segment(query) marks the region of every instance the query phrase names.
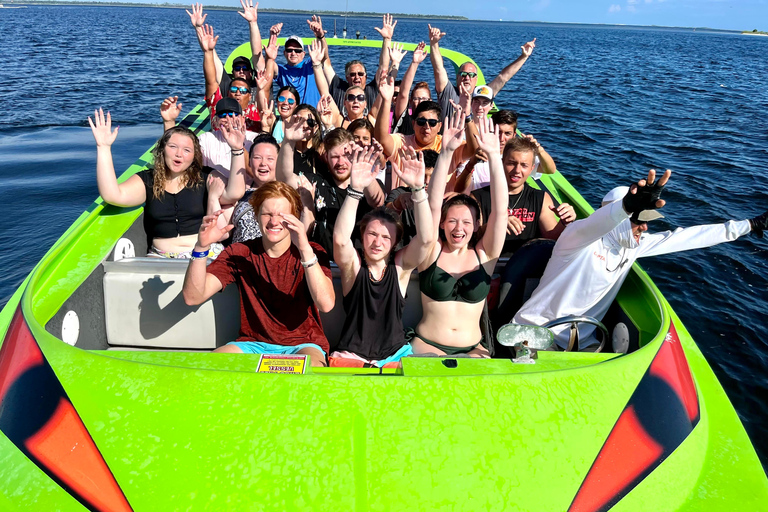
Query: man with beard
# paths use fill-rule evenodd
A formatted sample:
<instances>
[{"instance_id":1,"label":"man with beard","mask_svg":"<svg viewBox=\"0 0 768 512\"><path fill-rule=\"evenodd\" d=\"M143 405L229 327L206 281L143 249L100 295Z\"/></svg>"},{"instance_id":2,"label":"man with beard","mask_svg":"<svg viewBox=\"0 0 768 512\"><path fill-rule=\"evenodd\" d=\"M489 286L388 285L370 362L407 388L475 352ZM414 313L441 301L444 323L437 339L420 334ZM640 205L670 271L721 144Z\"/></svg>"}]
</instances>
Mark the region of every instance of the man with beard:
<instances>
[{"instance_id":1,"label":"man with beard","mask_svg":"<svg viewBox=\"0 0 768 512\"><path fill-rule=\"evenodd\" d=\"M572 223L559 237L540 283L531 296L513 318L512 323L527 325L543 325L548 322L569 315L586 315L601 320L617 295L636 258L666 254L705 247L732 241L752 231L760 238L768 227L768 212L749 220L731 220L721 224L703 225L657 233L647 233L647 222L663 217L656 210L665 204L660 195L671 174L668 169L657 182L655 170L650 170L647 177L628 187L617 187L603 198L603 206L587 218ZM578 327L579 346L583 348L595 345L594 326L582 323ZM554 327L556 343L564 349L569 344L569 326Z\"/></svg>"}]
</instances>

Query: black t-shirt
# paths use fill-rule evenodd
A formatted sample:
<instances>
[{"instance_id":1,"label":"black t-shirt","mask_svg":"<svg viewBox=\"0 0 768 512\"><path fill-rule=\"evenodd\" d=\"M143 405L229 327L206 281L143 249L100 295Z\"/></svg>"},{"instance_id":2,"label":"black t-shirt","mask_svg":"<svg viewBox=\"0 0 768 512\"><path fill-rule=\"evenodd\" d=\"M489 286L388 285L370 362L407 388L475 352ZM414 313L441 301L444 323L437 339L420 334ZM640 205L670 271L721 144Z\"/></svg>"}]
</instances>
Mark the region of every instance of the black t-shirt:
<instances>
[{"instance_id":1,"label":"black t-shirt","mask_svg":"<svg viewBox=\"0 0 768 512\"><path fill-rule=\"evenodd\" d=\"M349 83L336 74L329 85L329 91L340 111L343 112L344 97L348 88L351 87ZM367 106L369 110L372 108L373 104L376 99L378 94L378 90L374 80L364 86L364 93L366 97Z\"/></svg>"},{"instance_id":2,"label":"black t-shirt","mask_svg":"<svg viewBox=\"0 0 768 512\"><path fill-rule=\"evenodd\" d=\"M406 109L402 115L395 123L395 125L392 130L392 133L398 133L406 136L414 134L413 119Z\"/></svg>"},{"instance_id":3,"label":"black t-shirt","mask_svg":"<svg viewBox=\"0 0 768 512\"><path fill-rule=\"evenodd\" d=\"M148 247L151 247L153 238L169 238L197 234L207 209L208 192L206 184L209 174L214 170L209 167L203 167L201 174L201 180L195 184L189 184L176 194L165 192L161 198L155 198L153 193L154 177L154 169L150 168L137 173L144 183L146 196L143 223L147 238Z\"/></svg>"},{"instance_id":4,"label":"black t-shirt","mask_svg":"<svg viewBox=\"0 0 768 512\"><path fill-rule=\"evenodd\" d=\"M523 223L525 227L520 235L507 234L502 255L507 257L528 241L542 236L539 223L539 218L543 205L545 191L534 189L525 182L523 191L516 195L509 195L508 214L518 217ZM490 186L475 189L472 193L479 203L485 224L491 213L491 199Z\"/></svg>"}]
</instances>

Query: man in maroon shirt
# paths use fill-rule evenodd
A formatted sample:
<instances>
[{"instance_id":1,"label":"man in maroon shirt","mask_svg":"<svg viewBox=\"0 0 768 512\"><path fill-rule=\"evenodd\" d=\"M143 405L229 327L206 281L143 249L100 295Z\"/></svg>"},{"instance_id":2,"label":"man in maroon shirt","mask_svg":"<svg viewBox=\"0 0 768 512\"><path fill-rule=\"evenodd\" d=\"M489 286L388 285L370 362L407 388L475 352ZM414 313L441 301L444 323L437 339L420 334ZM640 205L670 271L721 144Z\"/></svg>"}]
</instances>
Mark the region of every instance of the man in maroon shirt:
<instances>
[{"instance_id":1,"label":"man in maroon shirt","mask_svg":"<svg viewBox=\"0 0 768 512\"><path fill-rule=\"evenodd\" d=\"M232 229L232 224L220 229L216 221L221 211L204 217L184 282L183 295L187 305L199 305L233 282L237 284L241 298L241 325L238 340L219 348L215 352L273 354L309 354L312 366L324 366L329 345L322 328L319 312L330 312L335 303L335 298L328 255L318 244L308 241L304 227L299 218L301 206L300 197L294 189L282 182L270 182L260 187L249 199L254 210L263 236L257 239L231 245L206 269L206 259L210 245Z\"/></svg>"}]
</instances>

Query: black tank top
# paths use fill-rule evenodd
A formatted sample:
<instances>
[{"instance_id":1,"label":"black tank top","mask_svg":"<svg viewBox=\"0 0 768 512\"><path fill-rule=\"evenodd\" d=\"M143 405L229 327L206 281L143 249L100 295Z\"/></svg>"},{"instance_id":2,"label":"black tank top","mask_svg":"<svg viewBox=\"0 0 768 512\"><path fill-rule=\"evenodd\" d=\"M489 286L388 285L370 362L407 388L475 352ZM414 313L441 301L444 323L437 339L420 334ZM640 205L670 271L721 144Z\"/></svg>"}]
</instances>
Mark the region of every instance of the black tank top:
<instances>
[{"instance_id":1,"label":"black tank top","mask_svg":"<svg viewBox=\"0 0 768 512\"><path fill-rule=\"evenodd\" d=\"M349 351L370 360L384 359L396 353L405 343L402 319L405 300L400 291L396 265L390 261L380 282L371 281L368 268L363 257L361 267L351 290L343 299L344 309L347 315L340 340L335 349Z\"/></svg>"},{"instance_id":2,"label":"black tank top","mask_svg":"<svg viewBox=\"0 0 768 512\"><path fill-rule=\"evenodd\" d=\"M508 256L513 253L528 241L542 236L539 223L539 218L543 205L545 191L538 190L525 183L522 192L516 195L509 195L508 213L517 217L522 221L525 227L520 235L507 234L503 249L502 256ZM491 201L490 186L474 190L472 193L479 202L485 224L491 213Z\"/></svg>"}]
</instances>

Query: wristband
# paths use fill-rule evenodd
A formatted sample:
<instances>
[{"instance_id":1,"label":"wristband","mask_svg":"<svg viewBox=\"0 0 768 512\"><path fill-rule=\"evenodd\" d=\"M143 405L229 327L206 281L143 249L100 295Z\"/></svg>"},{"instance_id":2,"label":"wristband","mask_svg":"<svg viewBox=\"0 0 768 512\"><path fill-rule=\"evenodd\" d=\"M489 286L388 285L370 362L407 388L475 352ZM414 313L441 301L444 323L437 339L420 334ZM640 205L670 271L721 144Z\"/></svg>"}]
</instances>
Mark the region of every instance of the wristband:
<instances>
[{"instance_id":1,"label":"wristband","mask_svg":"<svg viewBox=\"0 0 768 512\"><path fill-rule=\"evenodd\" d=\"M429 196L425 194L425 195L423 198L416 200L412 194L411 199L412 203L417 204L419 204L428 200L429 198Z\"/></svg>"},{"instance_id":2,"label":"wristband","mask_svg":"<svg viewBox=\"0 0 768 512\"><path fill-rule=\"evenodd\" d=\"M301 261L301 264L305 269L310 267L318 263L318 256L315 254L313 258L307 262Z\"/></svg>"},{"instance_id":3,"label":"wristband","mask_svg":"<svg viewBox=\"0 0 768 512\"><path fill-rule=\"evenodd\" d=\"M313 63L312 66L314 68L318 67L322 67L322 63L316 63L318 64Z\"/></svg>"},{"instance_id":4,"label":"wristband","mask_svg":"<svg viewBox=\"0 0 768 512\"><path fill-rule=\"evenodd\" d=\"M234 156L240 156L244 154L244 148L239 148L241 149L232 149L231 151L231 155Z\"/></svg>"},{"instance_id":5,"label":"wristband","mask_svg":"<svg viewBox=\"0 0 768 512\"><path fill-rule=\"evenodd\" d=\"M425 189L426 187L426 185L422 185L421 187L417 188L410 188L411 193L419 192L420 191Z\"/></svg>"},{"instance_id":6,"label":"wristband","mask_svg":"<svg viewBox=\"0 0 768 512\"><path fill-rule=\"evenodd\" d=\"M210 252L210 249L200 252L194 250L191 252L191 256L190 258L191 260L207 258Z\"/></svg>"},{"instance_id":7,"label":"wristband","mask_svg":"<svg viewBox=\"0 0 768 512\"><path fill-rule=\"evenodd\" d=\"M347 188L347 196L356 199L361 200L364 196L364 192L353 189L351 186Z\"/></svg>"}]
</instances>

